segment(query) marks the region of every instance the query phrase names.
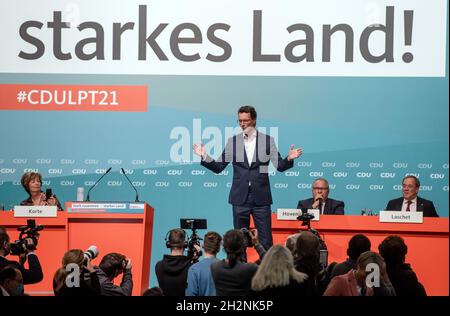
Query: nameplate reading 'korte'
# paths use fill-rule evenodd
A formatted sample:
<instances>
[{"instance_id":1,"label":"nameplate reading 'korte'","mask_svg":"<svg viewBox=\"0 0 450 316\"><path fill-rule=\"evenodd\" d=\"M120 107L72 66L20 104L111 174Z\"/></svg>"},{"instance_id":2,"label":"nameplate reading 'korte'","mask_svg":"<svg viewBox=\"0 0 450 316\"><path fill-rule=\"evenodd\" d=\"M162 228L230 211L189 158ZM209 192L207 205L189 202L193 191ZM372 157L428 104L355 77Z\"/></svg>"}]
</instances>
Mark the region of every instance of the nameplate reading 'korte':
<instances>
[{"instance_id":1,"label":"nameplate reading 'korte'","mask_svg":"<svg viewBox=\"0 0 450 316\"><path fill-rule=\"evenodd\" d=\"M28 218L39 217L57 217L57 206L15 206L14 209L14 217L24 217Z\"/></svg>"},{"instance_id":2,"label":"nameplate reading 'korte'","mask_svg":"<svg viewBox=\"0 0 450 316\"><path fill-rule=\"evenodd\" d=\"M421 212L411 212L389 211L380 211L379 219L381 221L379 222L397 223L423 223L423 213Z\"/></svg>"}]
</instances>

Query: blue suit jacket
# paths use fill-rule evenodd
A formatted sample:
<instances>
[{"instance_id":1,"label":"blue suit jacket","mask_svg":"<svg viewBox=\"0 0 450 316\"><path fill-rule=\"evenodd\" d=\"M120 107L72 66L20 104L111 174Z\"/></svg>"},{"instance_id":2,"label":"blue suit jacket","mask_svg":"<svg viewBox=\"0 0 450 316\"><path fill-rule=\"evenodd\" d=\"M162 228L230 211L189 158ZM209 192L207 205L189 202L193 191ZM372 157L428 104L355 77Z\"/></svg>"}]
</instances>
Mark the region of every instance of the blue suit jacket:
<instances>
[{"instance_id":1,"label":"blue suit jacket","mask_svg":"<svg viewBox=\"0 0 450 316\"><path fill-rule=\"evenodd\" d=\"M435 209L433 202L419 197L417 197L417 211L419 211L423 212L423 216L426 217L439 217ZM391 211L401 211L401 210L403 203L403 197L395 199L389 201L387 207L386 205L386 210Z\"/></svg>"},{"instance_id":2,"label":"blue suit jacket","mask_svg":"<svg viewBox=\"0 0 450 316\"><path fill-rule=\"evenodd\" d=\"M344 215L344 208L345 206L343 201L340 201L328 198L325 203L324 211L324 215L325 214ZM298 202L297 209L301 209L303 213L304 212L307 212L308 209L312 209L312 207L314 199L310 198L311 199L301 200Z\"/></svg>"},{"instance_id":3,"label":"blue suit jacket","mask_svg":"<svg viewBox=\"0 0 450 316\"><path fill-rule=\"evenodd\" d=\"M233 164L233 181L229 196L229 203L233 205L241 205L245 204L249 190L249 184L251 183L252 194L255 204L259 206L272 205L272 200L268 172L270 160L278 171L282 172L293 167L293 160L288 162L287 158L283 159L278 151L273 138L271 136L258 132L257 135L255 151L251 164L249 164L245 151L243 133L234 136L229 139L225 148L222 154L216 161L208 156L201 163L201 165L216 173L221 173L230 162Z\"/></svg>"}]
</instances>

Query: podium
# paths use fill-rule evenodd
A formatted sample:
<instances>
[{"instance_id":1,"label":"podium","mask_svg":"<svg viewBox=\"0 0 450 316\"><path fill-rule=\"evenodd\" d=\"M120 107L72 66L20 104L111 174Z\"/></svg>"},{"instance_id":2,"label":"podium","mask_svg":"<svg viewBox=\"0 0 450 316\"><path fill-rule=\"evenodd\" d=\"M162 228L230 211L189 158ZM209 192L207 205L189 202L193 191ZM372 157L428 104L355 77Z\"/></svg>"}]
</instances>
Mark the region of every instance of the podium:
<instances>
[{"instance_id":1,"label":"podium","mask_svg":"<svg viewBox=\"0 0 450 316\"><path fill-rule=\"evenodd\" d=\"M33 285L25 285L25 292L31 295L53 295L53 289L52 282L55 271L61 266L61 261L65 252L70 249L80 249L85 250L92 245L98 246L99 256L91 262L95 265L99 265L102 257L108 253L115 252L120 253L131 259L132 263L133 287L132 295L139 296L148 287L149 281L154 209L146 203L114 202L66 202L66 211L58 213L57 218L35 218L37 225L44 225L44 229L40 235L37 254L42 266L44 275L43 281ZM26 225L27 218L15 218L12 211L0 212L0 224L6 227L12 241L17 240L19 233L16 228ZM115 281L118 286L121 280L121 275ZM9 260L17 260L17 257L9 256Z\"/></svg>"},{"instance_id":2,"label":"podium","mask_svg":"<svg viewBox=\"0 0 450 316\"><path fill-rule=\"evenodd\" d=\"M424 218L423 224L387 223L380 223L378 216L332 215L320 215L320 221L311 221L311 227L317 230L326 244L329 252L328 263L345 261L348 257L346 252L350 238L356 234L364 234L371 240L371 251L378 252L378 246L384 238L390 235L397 235L402 237L408 247L408 251L405 262L410 263L419 280L424 286L428 295L449 295L449 218ZM274 244L284 244L288 236L307 229L297 220L278 220L276 214L272 214L272 231ZM249 261L254 262L258 257L254 249L248 252Z\"/></svg>"}]
</instances>

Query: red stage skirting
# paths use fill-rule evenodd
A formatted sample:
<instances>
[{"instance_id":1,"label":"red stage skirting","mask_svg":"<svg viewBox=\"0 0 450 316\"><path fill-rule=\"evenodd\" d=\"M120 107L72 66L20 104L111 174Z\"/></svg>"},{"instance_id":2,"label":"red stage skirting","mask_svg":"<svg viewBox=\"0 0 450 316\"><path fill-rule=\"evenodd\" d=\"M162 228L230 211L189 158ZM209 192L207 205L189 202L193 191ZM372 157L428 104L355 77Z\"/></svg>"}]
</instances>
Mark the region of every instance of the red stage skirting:
<instances>
[{"instance_id":1,"label":"red stage skirting","mask_svg":"<svg viewBox=\"0 0 450 316\"><path fill-rule=\"evenodd\" d=\"M380 223L378 216L357 216L321 215L319 222L311 222L311 227L319 231L329 250L329 263L334 261L339 262L345 261L347 257L346 251L349 239L356 234L364 234L371 240L372 250L378 252L378 246L387 235L398 235L404 238L408 248L406 262L411 264L419 279L426 289L428 295L449 295L449 218L424 218L424 224ZM288 236L306 228L300 226L300 221L285 221L277 220L276 214L272 214L272 231L275 244L284 244ZM249 256L249 261L255 261L258 255L252 250Z\"/></svg>"}]
</instances>

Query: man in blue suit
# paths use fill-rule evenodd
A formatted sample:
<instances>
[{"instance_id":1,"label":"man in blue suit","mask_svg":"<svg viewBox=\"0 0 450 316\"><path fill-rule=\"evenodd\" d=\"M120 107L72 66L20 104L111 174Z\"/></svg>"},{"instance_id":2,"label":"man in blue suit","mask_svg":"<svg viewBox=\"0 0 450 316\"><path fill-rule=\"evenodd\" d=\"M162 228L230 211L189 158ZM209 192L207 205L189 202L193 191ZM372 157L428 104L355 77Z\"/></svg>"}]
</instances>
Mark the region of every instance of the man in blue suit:
<instances>
[{"instance_id":1,"label":"man in blue suit","mask_svg":"<svg viewBox=\"0 0 450 316\"><path fill-rule=\"evenodd\" d=\"M287 157L283 159L278 151L273 138L256 130L257 113L253 106L244 106L238 109L238 123L243 132L230 138L221 156L216 161L207 155L203 144L200 146L195 143L193 147L195 154L201 156L201 165L216 173L222 172L231 161L233 168L233 180L228 202L233 205L233 223L235 229L249 228L250 220L250 214L252 215L258 232L260 242L266 250L273 245L271 226L271 209L272 199L268 174L269 161L281 172L293 167L293 160L301 156L302 152L300 148L295 149L292 144Z\"/></svg>"}]
</instances>

